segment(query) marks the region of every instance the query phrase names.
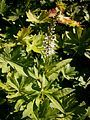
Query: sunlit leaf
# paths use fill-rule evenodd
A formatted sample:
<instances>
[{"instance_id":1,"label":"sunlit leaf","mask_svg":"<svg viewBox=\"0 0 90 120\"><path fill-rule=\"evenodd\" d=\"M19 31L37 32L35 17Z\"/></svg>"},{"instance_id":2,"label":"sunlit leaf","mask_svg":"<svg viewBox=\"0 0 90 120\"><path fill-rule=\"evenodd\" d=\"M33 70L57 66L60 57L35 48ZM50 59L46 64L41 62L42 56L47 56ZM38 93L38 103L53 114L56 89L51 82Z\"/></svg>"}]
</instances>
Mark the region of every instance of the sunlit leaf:
<instances>
[{"instance_id":1,"label":"sunlit leaf","mask_svg":"<svg viewBox=\"0 0 90 120\"><path fill-rule=\"evenodd\" d=\"M53 66L51 67L53 68L48 69L47 75L49 76L54 73L60 72L61 69L69 63L70 63L72 59L65 59L67 60L62 60L62 61L58 63Z\"/></svg>"},{"instance_id":2,"label":"sunlit leaf","mask_svg":"<svg viewBox=\"0 0 90 120\"><path fill-rule=\"evenodd\" d=\"M29 70L28 69L28 73L32 78L36 79L38 78L34 75L36 74L34 74Z\"/></svg>"},{"instance_id":3,"label":"sunlit leaf","mask_svg":"<svg viewBox=\"0 0 90 120\"><path fill-rule=\"evenodd\" d=\"M9 99L16 98L21 96L21 95L18 91L17 93L5 96Z\"/></svg>"},{"instance_id":4,"label":"sunlit leaf","mask_svg":"<svg viewBox=\"0 0 90 120\"><path fill-rule=\"evenodd\" d=\"M14 63L10 61L7 62L11 65L11 66L17 70L17 72L24 76L27 76L23 69L24 68L20 66L15 63Z\"/></svg>"},{"instance_id":5,"label":"sunlit leaf","mask_svg":"<svg viewBox=\"0 0 90 120\"><path fill-rule=\"evenodd\" d=\"M90 52L85 52L84 55L88 58L90 59Z\"/></svg>"},{"instance_id":6,"label":"sunlit leaf","mask_svg":"<svg viewBox=\"0 0 90 120\"><path fill-rule=\"evenodd\" d=\"M36 98L35 104L36 102L37 107L39 107L41 100L39 96Z\"/></svg>"},{"instance_id":7,"label":"sunlit leaf","mask_svg":"<svg viewBox=\"0 0 90 120\"><path fill-rule=\"evenodd\" d=\"M55 108L56 108L62 112L63 114L64 112L64 110L60 104L52 95L48 94L45 95L50 99L50 100L53 104Z\"/></svg>"},{"instance_id":8,"label":"sunlit leaf","mask_svg":"<svg viewBox=\"0 0 90 120\"><path fill-rule=\"evenodd\" d=\"M69 80L70 79L74 79L75 74L76 76L77 71L75 71L75 67L71 67L70 64L67 64L63 69L62 67L62 72L64 77Z\"/></svg>"},{"instance_id":9,"label":"sunlit leaf","mask_svg":"<svg viewBox=\"0 0 90 120\"><path fill-rule=\"evenodd\" d=\"M34 70L36 78L38 78L38 70L34 65Z\"/></svg>"},{"instance_id":10,"label":"sunlit leaf","mask_svg":"<svg viewBox=\"0 0 90 120\"><path fill-rule=\"evenodd\" d=\"M27 17L28 17L27 21L30 22L40 23L39 22L39 21L36 16L32 14L30 10L27 12L26 13Z\"/></svg>"},{"instance_id":11,"label":"sunlit leaf","mask_svg":"<svg viewBox=\"0 0 90 120\"><path fill-rule=\"evenodd\" d=\"M14 16L16 15L12 16L9 16L8 20L11 21L15 21L20 17L18 16Z\"/></svg>"},{"instance_id":12,"label":"sunlit leaf","mask_svg":"<svg viewBox=\"0 0 90 120\"><path fill-rule=\"evenodd\" d=\"M23 118L27 117L27 116L31 118L31 119L35 118L33 119L38 120L34 113L33 108L33 104L34 104L32 100L31 103L30 101L27 105L27 107L24 111L23 114Z\"/></svg>"},{"instance_id":13,"label":"sunlit leaf","mask_svg":"<svg viewBox=\"0 0 90 120\"><path fill-rule=\"evenodd\" d=\"M6 84L5 84L0 81L0 88L2 88L4 90L9 91L9 89Z\"/></svg>"},{"instance_id":14,"label":"sunlit leaf","mask_svg":"<svg viewBox=\"0 0 90 120\"><path fill-rule=\"evenodd\" d=\"M88 107L87 112L88 117L90 118L90 107Z\"/></svg>"},{"instance_id":15,"label":"sunlit leaf","mask_svg":"<svg viewBox=\"0 0 90 120\"><path fill-rule=\"evenodd\" d=\"M19 91L19 89L16 84L14 84L9 78L7 82L8 84L8 85L18 91Z\"/></svg>"},{"instance_id":16,"label":"sunlit leaf","mask_svg":"<svg viewBox=\"0 0 90 120\"><path fill-rule=\"evenodd\" d=\"M21 105L25 102L24 99L20 99L16 102L15 106L15 110L16 112L20 109Z\"/></svg>"},{"instance_id":17,"label":"sunlit leaf","mask_svg":"<svg viewBox=\"0 0 90 120\"><path fill-rule=\"evenodd\" d=\"M42 82L42 86L43 90L47 85L48 87L48 82L44 74L43 73Z\"/></svg>"},{"instance_id":18,"label":"sunlit leaf","mask_svg":"<svg viewBox=\"0 0 90 120\"><path fill-rule=\"evenodd\" d=\"M63 88L63 89L58 91L58 94L60 98L61 98L68 95L74 91L74 89L70 88Z\"/></svg>"}]
</instances>

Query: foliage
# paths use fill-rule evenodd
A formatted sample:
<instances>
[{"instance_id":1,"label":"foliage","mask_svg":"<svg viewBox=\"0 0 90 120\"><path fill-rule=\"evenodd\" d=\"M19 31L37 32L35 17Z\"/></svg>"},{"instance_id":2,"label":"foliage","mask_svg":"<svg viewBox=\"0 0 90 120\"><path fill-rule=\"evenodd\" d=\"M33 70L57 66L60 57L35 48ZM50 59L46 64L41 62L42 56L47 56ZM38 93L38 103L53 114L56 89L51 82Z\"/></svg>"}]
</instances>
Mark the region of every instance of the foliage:
<instances>
[{"instance_id":1,"label":"foliage","mask_svg":"<svg viewBox=\"0 0 90 120\"><path fill-rule=\"evenodd\" d=\"M11 120L9 119L15 120L19 119L28 120L84 120L90 117L90 107L89 101L90 97L90 89L88 89L90 86L90 75L89 71L90 59L90 28L86 27L86 26L90 21L88 6L87 4L83 5L79 5L78 2L71 4L59 1L51 1L47 0L33 1L28 0L24 1L14 1L0 0L0 17L1 21L0 28L0 85L0 107L4 106L4 103L8 107L9 111L4 115L4 119L0 114L0 119ZM79 60L84 61L84 62L79 63ZM13 3L15 3L15 7L13 7ZM86 96L83 96L83 93L86 94Z\"/></svg>"}]
</instances>

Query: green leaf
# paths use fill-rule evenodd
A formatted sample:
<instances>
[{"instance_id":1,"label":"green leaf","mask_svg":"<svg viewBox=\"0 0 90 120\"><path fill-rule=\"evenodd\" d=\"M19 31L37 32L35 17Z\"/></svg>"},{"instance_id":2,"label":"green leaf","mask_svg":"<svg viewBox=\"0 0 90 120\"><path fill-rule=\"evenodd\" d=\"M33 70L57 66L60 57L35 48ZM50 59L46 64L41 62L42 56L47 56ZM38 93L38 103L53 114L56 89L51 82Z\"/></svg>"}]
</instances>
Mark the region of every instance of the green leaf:
<instances>
[{"instance_id":1,"label":"green leaf","mask_svg":"<svg viewBox=\"0 0 90 120\"><path fill-rule=\"evenodd\" d=\"M25 85L25 77L23 75L20 83L19 86L19 88L22 90Z\"/></svg>"},{"instance_id":2,"label":"green leaf","mask_svg":"<svg viewBox=\"0 0 90 120\"><path fill-rule=\"evenodd\" d=\"M21 96L22 95L18 92L16 93L13 94L13 93L9 95L5 96L9 99L15 98L14 99Z\"/></svg>"},{"instance_id":3,"label":"green leaf","mask_svg":"<svg viewBox=\"0 0 90 120\"><path fill-rule=\"evenodd\" d=\"M57 79L58 75L58 72L54 73L52 73L49 77L48 76L49 80L55 81L53 80Z\"/></svg>"},{"instance_id":4,"label":"green leaf","mask_svg":"<svg viewBox=\"0 0 90 120\"><path fill-rule=\"evenodd\" d=\"M42 51L43 50L44 50L43 44L44 36L42 33L37 34L39 35L34 35L30 37L30 39L26 41L26 47L27 45L26 50L28 52L32 50L37 53L41 53Z\"/></svg>"},{"instance_id":5,"label":"green leaf","mask_svg":"<svg viewBox=\"0 0 90 120\"><path fill-rule=\"evenodd\" d=\"M30 10L27 12L26 13L26 14L28 18L26 21L30 22L39 23L39 21L36 16L32 14Z\"/></svg>"},{"instance_id":6,"label":"green leaf","mask_svg":"<svg viewBox=\"0 0 90 120\"><path fill-rule=\"evenodd\" d=\"M3 14L6 10L6 6L7 8L5 1L6 0L0 0L0 14L2 14L3 16Z\"/></svg>"},{"instance_id":7,"label":"green leaf","mask_svg":"<svg viewBox=\"0 0 90 120\"><path fill-rule=\"evenodd\" d=\"M6 103L6 99L2 98L0 98L0 105L2 105L5 101Z\"/></svg>"},{"instance_id":8,"label":"green leaf","mask_svg":"<svg viewBox=\"0 0 90 120\"><path fill-rule=\"evenodd\" d=\"M37 79L37 78L34 73L33 73L29 70L28 69L28 73L32 78Z\"/></svg>"},{"instance_id":9,"label":"green leaf","mask_svg":"<svg viewBox=\"0 0 90 120\"><path fill-rule=\"evenodd\" d=\"M9 91L9 89L6 84L5 84L0 81L0 88L5 89L3 90Z\"/></svg>"},{"instance_id":10,"label":"green leaf","mask_svg":"<svg viewBox=\"0 0 90 120\"><path fill-rule=\"evenodd\" d=\"M5 57L5 59L2 57L0 57L0 62L4 62L5 64L8 63L15 69L16 69L18 73L24 76L27 76L23 69L24 68L15 63L11 61L6 59ZM4 71L6 69L5 67Z\"/></svg>"},{"instance_id":11,"label":"green leaf","mask_svg":"<svg viewBox=\"0 0 90 120\"><path fill-rule=\"evenodd\" d=\"M62 112L63 114L64 112L64 110L60 104L53 96L49 94L44 94L47 96L54 106L56 108Z\"/></svg>"},{"instance_id":12,"label":"green leaf","mask_svg":"<svg viewBox=\"0 0 90 120\"><path fill-rule=\"evenodd\" d=\"M90 119L90 107L88 107L87 111L87 115Z\"/></svg>"},{"instance_id":13,"label":"green leaf","mask_svg":"<svg viewBox=\"0 0 90 120\"><path fill-rule=\"evenodd\" d=\"M53 73L57 73L58 72L59 73L63 67L64 67L69 63L70 63L72 59L65 59L67 60L63 60L53 66L51 66L53 67L49 69L47 68L48 69L47 72L47 76L51 77L49 76L53 74Z\"/></svg>"},{"instance_id":14,"label":"green leaf","mask_svg":"<svg viewBox=\"0 0 90 120\"><path fill-rule=\"evenodd\" d=\"M65 59L67 60L62 60L62 61L56 64L57 69L59 69L65 66L73 60L71 59Z\"/></svg>"},{"instance_id":15,"label":"green leaf","mask_svg":"<svg viewBox=\"0 0 90 120\"><path fill-rule=\"evenodd\" d=\"M8 21L15 21L20 17L18 16L12 15L14 16L9 16Z\"/></svg>"},{"instance_id":16,"label":"green leaf","mask_svg":"<svg viewBox=\"0 0 90 120\"><path fill-rule=\"evenodd\" d=\"M85 52L84 55L88 58L90 59L90 52Z\"/></svg>"},{"instance_id":17,"label":"green leaf","mask_svg":"<svg viewBox=\"0 0 90 120\"><path fill-rule=\"evenodd\" d=\"M45 10L41 10L40 16L39 14L38 17L33 14L32 13L29 9L28 13L27 11L26 14L28 18L27 20L26 18L26 21L34 23L41 23L50 22L50 18L48 16L48 12Z\"/></svg>"},{"instance_id":18,"label":"green leaf","mask_svg":"<svg viewBox=\"0 0 90 120\"><path fill-rule=\"evenodd\" d=\"M83 28L79 27L77 29L77 33L78 39L80 39L83 31Z\"/></svg>"},{"instance_id":19,"label":"green leaf","mask_svg":"<svg viewBox=\"0 0 90 120\"><path fill-rule=\"evenodd\" d=\"M20 99L16 102L15 107L15 112L19 111L20 108L25 101L23 100L25 99Z\"/></svg>"},{"instance_id":20,"label":"green leaf","mask_svg":"<svg viewBox=\"0 0 90 120\"><path fill-rule=\"evenodd\" d=\"M7 66L7 62L4 62L1 64L2 68L1 66L2 70L2 73L8 73L10 69L10 68L11 67Z\"/></svg>"},{"instance_id":21,"label":"green leaf","mask_svg":"<svg viewBox=\"0 0 90 120\"><path fill-rule=\"evenodd\" d=\"M25 85L24 89L25 87L25 91L30 91L28 92L34 91L32 88L32 83L31 83L27 85Z\"/></svg>"},{"instance_id":22,"label":"green leaf","mask_svg":"<svg viewBox=\"0 0 90 120\"><path fill-rule=\"evenodd\" d=\"M41 49L36 47L37 46L32 46L32 50L37 53L41 53Z\"/></svg>"},{"instance_id":23,"label":"green leaf","mask_svg":"<svg viewBox=\"0 0 90 120\"><path fill-rule=\"evenodd\" d=\"M35 75L38 79L38 70L34 65L34 69Z\"/></svg>"},{"instance_id":24,"label":"green leaf","mask_svg":"<svg viewBox=\"0 0 90 120\"><path fill-rule=\"evenodd\" d=\"M23 67L22 67L15 63L10 61L7 62L12 66L12 67L16 69L18 73L22 75L27 77L26 73L24 72Z\"/></svg>"},{"instance_id":25,"label":"green leaf","mask_svg":"<svg viewBox=\"0 0 90 120\"><path fill-rule=\"evenodd\" d=\"M62 98L63 97L67 96L68 95L74 91L74 89L70 88L63 88L63 89L58 91L58 97ZM57 94L57 93L56 92L56 94Z\"/></svg>"},{"instance_id":26,"label":"green leaf","mask_svg":"<svg viewBox=\"0 0 90 120\"><path fill-rule=\"evenodd\" d=\"M85 86L86 84L86 82L82 76L79 76L78 80L79 82L80 87L81 86Z\"/></svg>"},{"instance_id":27,"label":"green leaf","mask_svg":"<svg viewBox=\"0 0 90 120\"><path fill-rule=\"evenodd\" d=\"M75 71L75 67L71 67L70 64L68 64L64 67L63 67L61 71L62 71L64 77L69 80L70 79L74 79L75 74L76 76L77 71Z\"/></svg>"},{"instance_id":28,"label":"green leaf","mask_svg":"<svg viewBox=\"0 0 90 120\"><path fill-rule=\"evenodd\" d=\"M31 27L26 28L24 27L22 28L20 28L22 29L18 31L17 36L14 37L17 38L19 41L24 42L25 42L25 40L29 39L29 34L32 32Z\"/></svg>"},{"instance_id":29,"label":"green leaf","mask_svg":"<svg viewBox=\"0 0 90 120\"><path fill-rule=\"evenodd\" d=\"M39 16L39 22L40 20L39 24L40 23L50 22L50 18L48 17L49 15L47 11L48 10L41 10L41 12Z\"/></svg>"},{"instance_id":30,"label":"green leaf","mask_svg":"<svg viewBox=\"0 0 90 120\"><path fill-rule=\"evenodd\" d=\"M35 104L36 102L37 107L39 107L41 100L40 96L39 95L36 99Z\"/></svg>"},{"instance_id":31,"label":"green leaf","mask_svg":"<svg viewBox=\"0 0 90 120\"><path fill-rule=\"evenodd\" d=\"M23 118L27 117L27 116L31 118L31 119L35 118L33 119L38 120L34 113L33 108L33 104L34 104L32 100L31 103L30 101L27 105L27 107L24 111L23 114Z\"/></svg>"},{"instance_id":32,"label":"green leaf","mask_svg":"<svg viewBox=\"0 0 90 120\"><path fill-rule=\"evenodd\" d=\"M1 63L5 61L3 57L0 57L0 61Z\"/></svg>"},{"instance_id":33,"label":"green leaf","mask_svg":"<svg viewBox=\"0 0 90 120\"><path fill-rule=\"evenodd\" d=\"M89 13L85 8L83 12L85 13L84 19L85 17L85 20L89 22L90 18L90 14Z\"/></svg>"},{"instance_id":34,"label":"green leaf","mask_svg":"<svg viewBox=\"0 0 90 120\"><path fill-rule=\"evenodd\" d=\"M61 114L57 116L59 117L55 120L72 120L73 119L72 112L71 114L69 112L69 114L64 116L64 115Z\"/></svg>"},{"instance_id":35,"label":"green leaf","mask_svg":"<svg viewBox=\"0 0 90 120\"><path fill-rule=\"evenodd\" d=\"M42 88L44 89L46 86L47 88L48 82L44 74L43 73L42 82Z\"/></svg>"},{"instance_id":36,"label":"green leaf","mask_svg":"<svg viewBox=\"0 0 90 120\"><path fill-rule=\"evenodd\" d=\"M18 84L13 83L9 78L7 81L7 83L10 87L15 89L15 90L19 91L19 89L17 85Z\"/></svg>"}]
</instances>

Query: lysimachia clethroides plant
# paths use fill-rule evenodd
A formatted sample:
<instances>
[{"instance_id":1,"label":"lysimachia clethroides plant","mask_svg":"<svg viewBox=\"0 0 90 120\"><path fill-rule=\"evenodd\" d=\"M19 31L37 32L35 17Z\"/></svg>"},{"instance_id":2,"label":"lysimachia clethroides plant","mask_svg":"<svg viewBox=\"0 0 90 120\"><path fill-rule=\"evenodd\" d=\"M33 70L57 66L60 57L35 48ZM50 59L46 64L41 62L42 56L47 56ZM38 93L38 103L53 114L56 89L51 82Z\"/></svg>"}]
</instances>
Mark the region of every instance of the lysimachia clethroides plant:
<instances>
[{"instance_id":1,"label":"lysimachia clethroides plant","mask_svg":"<svg viewBox=\"0 0 90 120\"><path fill-rule=\"evenodd\" d=\"M0 81L0 89L3 89L6 93L6 99L7 99L9 103L13 104L13 112L21 112L22 114L21 118L19 119L30 120L82 120L87 116L83 113L85 113L85 109L83 109L85 105L84 103L80 104L78 102L76 99L74 90L76 89L68 87L64 88L60 83L62 82L64 78L68 80L73 79L75 79L77 72L75 71L75 67L71 67L70 64L72 60L72 58L64 59L63 61L62 57L59 58L56 53L56 51L58 48L58 37L55 32L55 31L57 24L55 23L60 22L66 24L66 20L68 21L67 24L74 27L80 27L79 23L69 18L64 16L60 8L59 4L58 2L58 7L52 10L52 8L49 12L45 10L38 11L39 15L35 15L37 11L33 11L31 12L30 10L26 12L27 17L26 22L27 20L29 24L30 23L28 27L24 27L19 30L15 36L14 34L14 38L10 40L6 43L2 42L0 46L0 49L2 49L2 53L0 53L0 65L2 76L5 75L5 82L2 82L2 78ZM41 26L39 25L44 26L40 29L36 34L33 28L36 26ZM45 32L43 28L46 23L47 25L45 29L47 30ZM5 41L3 36L1 41ZM80 114L79 111L83 111Z\"/></svg>"}]
</instances>

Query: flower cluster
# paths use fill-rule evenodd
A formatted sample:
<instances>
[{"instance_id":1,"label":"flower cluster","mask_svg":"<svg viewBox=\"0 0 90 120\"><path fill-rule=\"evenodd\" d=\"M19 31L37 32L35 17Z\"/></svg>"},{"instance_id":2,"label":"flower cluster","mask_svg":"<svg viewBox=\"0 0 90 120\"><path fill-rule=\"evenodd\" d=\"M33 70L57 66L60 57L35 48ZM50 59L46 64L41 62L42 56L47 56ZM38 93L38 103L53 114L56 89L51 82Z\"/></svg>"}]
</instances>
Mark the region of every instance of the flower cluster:
<instances>
[{"instance_id":1,"label":"flower cluster","mask_svg":"<svg viewBox=\"0 0 90 120\"><path fill-rule=\"evenodd\" d=\"M55 24L54 26L50 28L51 27L48 28L49 30L48 29L49 33L45 33L45 38L43 42L44 48L45 48L44 51L47 57L48 56L49 56L55 53L56 42L55 44L56 39L55 28Z\"/></svg>"}]
</instances>

